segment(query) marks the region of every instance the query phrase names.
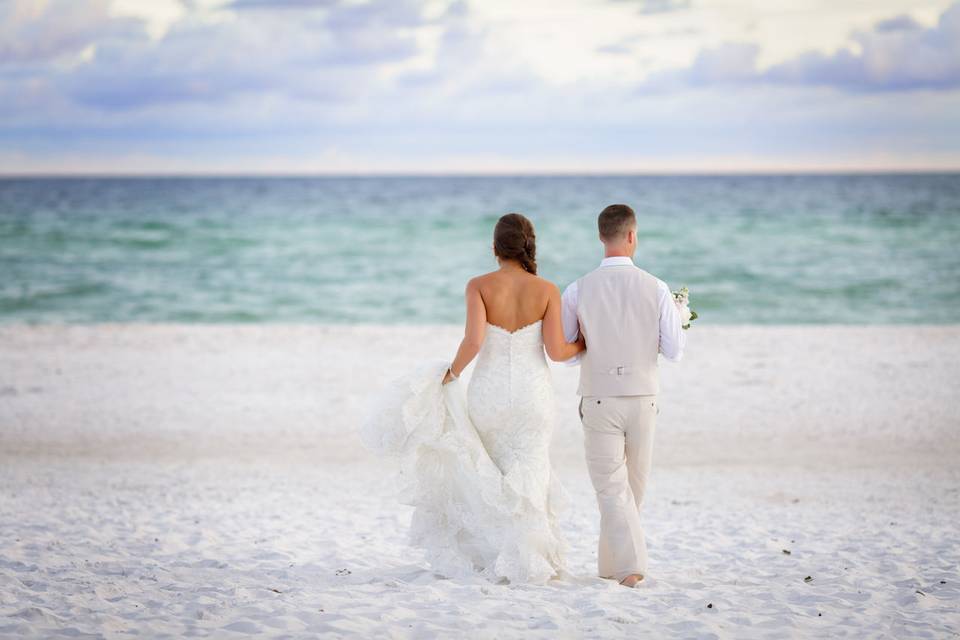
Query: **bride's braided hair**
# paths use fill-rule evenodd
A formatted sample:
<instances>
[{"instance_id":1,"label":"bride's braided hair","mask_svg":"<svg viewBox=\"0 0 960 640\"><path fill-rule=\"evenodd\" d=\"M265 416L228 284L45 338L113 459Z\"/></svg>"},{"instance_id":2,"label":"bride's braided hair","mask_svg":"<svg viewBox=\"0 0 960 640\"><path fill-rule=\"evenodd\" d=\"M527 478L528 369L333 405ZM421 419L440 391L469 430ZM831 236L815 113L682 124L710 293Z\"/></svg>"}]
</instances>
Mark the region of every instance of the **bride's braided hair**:
<instances>
[{"instance_id":1,"label":"bride's braided hair","mask_svg":"<svg viewBox=\"0 0 960 640\"><path fill-rule=\"evenodd\" d=\"M494 247L495 255L502 259L516 259L527 272L536 275L537 271L536 254L536 240L533 224L524 215L517 213L508 213L499 219L494 230Z\"/></svg>"}]
</instances>

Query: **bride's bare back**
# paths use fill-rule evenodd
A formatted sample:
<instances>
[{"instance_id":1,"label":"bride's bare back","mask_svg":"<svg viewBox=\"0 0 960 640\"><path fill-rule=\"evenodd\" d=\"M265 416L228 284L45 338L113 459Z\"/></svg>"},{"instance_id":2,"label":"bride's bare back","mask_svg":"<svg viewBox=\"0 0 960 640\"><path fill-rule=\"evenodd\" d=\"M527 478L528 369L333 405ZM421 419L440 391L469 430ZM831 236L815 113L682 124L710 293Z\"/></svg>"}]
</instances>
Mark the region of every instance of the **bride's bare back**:
<instances>
[{"instance_id":1,"label":"bride's bare back","mask_svg":"<svg viewBox=\"0 0 960 640\"><path fill-rule=\"evenodd\" d=\"M551 283L521 269L506 268L475 278L475 282L486 312L486 322L511 332L532 324L544 318L549 302L551 290L556 288Z\"/></svg>"}]
</instances>

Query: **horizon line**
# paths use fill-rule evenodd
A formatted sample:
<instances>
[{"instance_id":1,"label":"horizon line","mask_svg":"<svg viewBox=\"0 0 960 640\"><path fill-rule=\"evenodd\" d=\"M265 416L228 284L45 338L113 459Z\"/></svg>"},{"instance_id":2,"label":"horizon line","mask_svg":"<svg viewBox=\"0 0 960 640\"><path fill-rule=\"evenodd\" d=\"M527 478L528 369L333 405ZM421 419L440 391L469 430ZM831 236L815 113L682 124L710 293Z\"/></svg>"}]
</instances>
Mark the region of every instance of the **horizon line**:
<instances>
[{"instance_id":1,"label":"horizon line","mask_svg":"<svg viewBox=\"0 0 960 640\"><path fill-rule=\"evenodd\" d=\"M463 178L486 177L698 177L778 176L885 175L948 175L960 173L960 166L952 168L879 168L847 169L835 168L813 169L796 168L766 169L631 171L453 171L370 172L302 171L281 172L261 171L185 171L53 172L0 172L0 179L103 178L334 178Z\"/></svg>"}]
</instances>

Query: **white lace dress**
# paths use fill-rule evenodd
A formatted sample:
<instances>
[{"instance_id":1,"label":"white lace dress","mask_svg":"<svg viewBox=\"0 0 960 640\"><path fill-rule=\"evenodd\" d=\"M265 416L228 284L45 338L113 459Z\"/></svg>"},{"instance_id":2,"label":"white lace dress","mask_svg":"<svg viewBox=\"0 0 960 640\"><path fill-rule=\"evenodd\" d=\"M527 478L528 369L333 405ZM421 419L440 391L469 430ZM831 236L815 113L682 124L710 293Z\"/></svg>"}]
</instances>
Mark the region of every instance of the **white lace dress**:
<instances>
[{"instance_id":1,"label":"white lace dress","mask_svg":"<svg viewBox=\"0 0 960 640\"><path fill-rule=\"evenodd\" d=\"M424 549L433 570L450 578L479 574L494 581L506 580L512 583L540 583L564 573L565 544L559 531L556 517L565 493L552 471L548 454L555 413L553 390L543 348L540 320L512 333L490 324L465 397L459 381L441 385L447 363L431 363L395 384L360 432L366 445L376 452L400 457L401 500L415 507L410 530L411 543Z\"/></svg>"}]
</instances>

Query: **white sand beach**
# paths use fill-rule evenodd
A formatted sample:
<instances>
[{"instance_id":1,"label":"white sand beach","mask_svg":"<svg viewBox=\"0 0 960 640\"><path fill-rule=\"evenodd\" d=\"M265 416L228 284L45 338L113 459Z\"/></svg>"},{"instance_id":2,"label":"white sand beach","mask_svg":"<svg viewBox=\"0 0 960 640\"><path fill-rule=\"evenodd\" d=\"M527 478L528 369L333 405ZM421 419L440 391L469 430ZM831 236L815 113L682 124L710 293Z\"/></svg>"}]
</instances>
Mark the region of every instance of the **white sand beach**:
<instances>
[{"instance_id":1,"label":"white sand beach","mask_svg":"<svg viewBox=\"0 0 960 640\"><path fill-rule=\"evenodd\" d=\"M598 514L583 462L576 408L576 369L554 366L559 414L553 458L571 498L563 519L573 578L537 587L439 579L404 542L409 509L393 501L391 468L362 449L355 430L377 389L422 358L451 358L461 333L458 327L119 325L0 325L0 637L178 637L605 638L959 637L960 623L960 326L693 327L683 363L662 365L663 387L651 487L645 509L651 576L642 588L631 590L593 576Z\"/></svg>"}]
</instances>

